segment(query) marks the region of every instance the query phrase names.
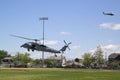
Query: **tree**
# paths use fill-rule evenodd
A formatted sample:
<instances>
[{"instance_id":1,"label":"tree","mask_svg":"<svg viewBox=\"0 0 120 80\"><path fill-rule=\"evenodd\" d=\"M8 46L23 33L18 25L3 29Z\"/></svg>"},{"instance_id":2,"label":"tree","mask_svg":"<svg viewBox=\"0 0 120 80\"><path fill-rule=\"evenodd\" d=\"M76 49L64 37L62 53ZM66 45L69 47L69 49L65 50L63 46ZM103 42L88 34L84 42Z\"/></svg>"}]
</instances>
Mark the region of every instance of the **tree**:
<instances>
[{"instance_id":1,"label":"tree","mask_svg":"<svg viewBox=\"0 0 120 80\"><path fill-rule=\"evenodd\" d=\"M54 60L46 59L45 60L45 65L46 63L48 67L55 65L54 64Z\"/></svg>"},{"instance_id":2,"label":"tree","mask_svg":"<svg viewBox=\"0 0 120 80\"><path fill-rule=\"evenodd\" d=\"M26 63L30 62L32 59L30 58L30 54L26 52L23 56L23 62Z\"/></svg>"},{"instance_id":3,"label":"tree","mask_svg":"<svg viewBox=\"0 0 120 80\"><path fill-rule=\"evenodd\" d=\"M30 58L30 54L26 52L23 56L23 61L25 65L25 67L27 67L27 63L28 63L33 59Z\"/></svg>"},{"instance_id":4,"label":"tree","mask_svg":"<svg viewBox=\"0 0 120 80\"><path fill-rule=\"evenodd\" d=\"M95 62L99 64L104 62L103 54L103 50L102 50L101 46L97 46L97 48L94 54Z\"/></svg>"},{"instance_id":5,"label":"tree","mask_svg":"<svg viewBox=\"0 0 120 80\"><path fill-rule=\"evenodd\" d=\"M27 67L27 63L33 60L30 58L30 54L26 52L25 54L19 52L14 56L14 60L18 62L17 64L20 64L25 66L23 67Z\"/></svg>"},{"instance_id":6,"label":"tree","mask_svg":"<svg viewBox=\"0 0 120 80\"><path fill-rule=\"evenodd\" d=\"M1 60L5 58L6 57L10 57L12 55L9 55L7 51L3 50L0 50L0 63L1 65Z\"/></svg>"},{"instance_id":7,"label":"tree","mask_svg":"<svg viewBox=\"0 0 120 80\"><path fill-rule=\"evenodd\" d=\"M42 60L38 59L36 59L32 61L34 62L32 63L37 64L42 64Z\"/></svg>"},{"instance_id":8,"label":"tree","mask_svg":"<svg viewBox=\"0 0 120 80\"><path fill-rule=\"evenodd\" d=\"M90 65L94 60L94 57L90 54L92 53L87 52L86 54L85 52L82 56L84 60L83 63L85 66L89 67Z\"/></svg>"},{"instance_id":9,"label":"tree","mask_svg":"<svg viewBox=\"0 0 120 80\"><path fill-rule=\"evenodd\" d=\"M14 56L14 60L17 61L22 61L23 57L23 54L19 52Z\"/></svg>"},{"instance_id":10,"label":"tree","mask_svg":"<svg viewBox=\"0 0 120 80\"><path fill-rule=\"evenodd\" d=\"M120 62L116 61L113 61L108 63L108 68L113 69L120 69Z\"/></svg>"}]
</instances>

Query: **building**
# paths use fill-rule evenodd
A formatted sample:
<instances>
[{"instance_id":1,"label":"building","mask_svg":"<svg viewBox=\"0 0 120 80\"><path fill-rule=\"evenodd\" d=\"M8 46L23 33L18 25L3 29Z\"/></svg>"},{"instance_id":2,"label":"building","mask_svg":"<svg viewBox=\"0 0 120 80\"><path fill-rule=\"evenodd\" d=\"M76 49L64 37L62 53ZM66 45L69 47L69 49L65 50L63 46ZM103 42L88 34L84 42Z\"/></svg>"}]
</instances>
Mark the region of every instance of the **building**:
<instances>
[{"instance_id":1,"label":"building","mask_svg":"<svg viewBox=\"0 0 120 80\"><path fill-rule=\"evenodd\" d=\"M13 67L13 59L10 57L4 57L6 58L2 59L2 62L1 67L11 67L9 68Z\"/></svg>"},{"instance_id":2,"label":"building","mask_svg":"<svg viewBox=\"0 0 120 80\"><path fill-rule=\"evenodd\" d=\"M111 62L115 61L120 62L120 53L112 53L110 56L109 54L108 61Z\"/></svg>"},{"instance_id":3,"label":"building","mask_svg":"<svg viewBox=\"0 0 120 80\"><path fill-rule=\"evenodd\" d=\"M108 60L108 68L111 69L120 69L120 53L111 53L113 54L109 55Z\"/></svg>"},{"instance_id":4,"label":"building","mask_svg":"<svg viewBox=\"0 0 120 80\"><path fill-rule=\"evenodd\" d=\"M62 67L66 66L66 60L65 56L51 56L48 58L46 59L53 60L54 60L54 63L56 67Z\"/></svg>"}]
</instances>

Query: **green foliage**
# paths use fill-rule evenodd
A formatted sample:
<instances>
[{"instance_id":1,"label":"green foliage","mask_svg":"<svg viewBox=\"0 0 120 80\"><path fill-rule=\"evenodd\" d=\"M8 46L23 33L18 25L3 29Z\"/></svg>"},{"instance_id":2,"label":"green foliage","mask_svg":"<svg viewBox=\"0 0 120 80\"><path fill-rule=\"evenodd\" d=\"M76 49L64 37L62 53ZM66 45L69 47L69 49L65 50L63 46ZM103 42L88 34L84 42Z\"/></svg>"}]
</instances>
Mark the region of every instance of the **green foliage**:
<instances>
[{"instance_id":1,"label":"green foliage","mask_svg":"<svg viewBox=\"0 0 120 80\"><path fill-rule=\"evenodd\" d=\"M23 56L23 62L26 63L30 62L32 59L30 58L30 54L26 52Z\"/></svg>"},{"instance_id":2,"label":"green foliage","mask_svg":"<svg viewBox=\"0 0 120 80\"><path fill-rule=\"evenodd\" d=\"M5 57L9 57L10 56L7 51L3 50L0 50L0 63L1 65L1 60L5 58Z\"/></svg>"},{"instance_id":3,"label":"green foliage","mask_svg":"<svg viewBox=\"0 0 120 80\"><path fill-rule=\"evenodd\" d=\"M22 61L24 54L19 52L13 57L15 61Z\"/></svg>"},{"instance_id":4,"label":"green foliage","mask_svg":"<svg viewBox=\"0 0 120 80\"><path fill-rule=\"evenodd\" d=\"M33 63L36 64L41 64L42 62L42 60L38 59L33 60Z\"/></svg>"},{"instance_id":5,"label":"green foliage","mask_svg":"<svg viewBox=\"0 0 120 80\"><path fill-rule=\"evenodd\" d=\"M54 60L46 59L44 59L44 64L51 65L55 64L54 63ZM36 59L32 61L34 62L32 63L37 64L42 64L42 60L38 59Z\"/></svg>"},{"instance_id":6,"label":"green foliage","mask_svg":"<svg viewBox=\"0 0 120 80\"><path fill-rule=\"evenodd\" d=\"M97 46L97 48L94 54L92 56L92 54L88 52L89 53L84 53L82 56L84 60L83 63L84 65L89 67L91 63L96 63L101 64L99 63L104 63L105 59L104 61L103 54L103 49L102 51L101 46Z\"/></svg>"},{"instance_id":7,"label":"green foliage","mask_svg":"<svg viewBox=\"0 0 120 80\"><path fill-rule=\"evenodd\" d=\"M104 62L103 53L103 49L102 51L101 46L97 46L97 48L94 54L95 60L95 62L99 63L103 63Z\"/></svg>"},{"instance_id":8,"label":"green foliage","mask_svg":"<svg viewBox=\"0 0 120 80\"><path fill-rule=\"evenodd\" d=\"M14 61L19 61L23 66L24 64L26 68L27 63L31 62L33 60L30 58L30 54L26 52L25 54L24 52L24 54L19 52L13 57Z\"/></svg>"},{"instance_id":9,"label":"green foliage","mask_svg":"<svg viewBox=\"0 0 120 80\"><path fill-rule=\"evenodd\" d=\"M45 64L50 65L54 65L54 60L46 59L45 62Z\"/></svg>"},{"instance_id":10,"label":"green foliage","mask_svg":"<svg viewBox=\"0 0 120 80\"><path fill-rule=\"evenodd\" d=\"M90 54L92 53L84 53L82 56L84 60L83 63L85 66L90 66L91 63L94 62L94 57Z\"/></svg>"},{"instance_id":11,"label":"green foliage","mask_svg":"<svg viewBox=\"0 0 120 80\"><path fill-rule=\"evenodd\" d=\"M113 61L108 63L108 67L112 69L118 69L116 68L120 67L120 63L117 61Z\"/></svg>"}]
</instances>

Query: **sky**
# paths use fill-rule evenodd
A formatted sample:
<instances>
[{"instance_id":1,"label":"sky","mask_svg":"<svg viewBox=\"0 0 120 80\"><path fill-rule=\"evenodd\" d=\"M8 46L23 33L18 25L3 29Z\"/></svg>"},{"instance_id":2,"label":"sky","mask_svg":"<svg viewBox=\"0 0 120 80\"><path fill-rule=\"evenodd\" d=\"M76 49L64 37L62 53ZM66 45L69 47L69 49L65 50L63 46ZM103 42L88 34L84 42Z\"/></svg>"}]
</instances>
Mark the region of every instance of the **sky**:
<instances>
[{"instance_id":1,"label":"sky","mask_svg":"<svg viewBox=\"0 0 120 80\"><path fill-rule=\"evenodd\" d=\"M96 49L96 47L100 45L104 52L108 55L114 52L116 53L120 53L120 35L119 37L120 31L120 8L119 6L120 0L0 0L0 50L4 50L8 51L9 54L14 55L18 52L23 52L23 53L27 51L26 49L19 47L23 44L30 41L22 39L17 38L10 36L12 34L29 38L33 38L42 39L43 28L43 24L41 20L39 20L39 18L44 17L48 17L48 20L45 21L45 40L46 45L52 48L59 50L65 45L63 41L65 39L67 43L72 42L70 46L71 50L66 50L65 54L66 58L71 59L78 58L82 58L82 55L86 52L90 52L92 55ZM30 52L31 57L34 58L41 58L41 52L36 51L34 52ZM103 15L103 12L111 12L115 14L114 16ZM48 57L54 54L46 53L45 53L45 57Z\"/></svg>"}]
</instances>

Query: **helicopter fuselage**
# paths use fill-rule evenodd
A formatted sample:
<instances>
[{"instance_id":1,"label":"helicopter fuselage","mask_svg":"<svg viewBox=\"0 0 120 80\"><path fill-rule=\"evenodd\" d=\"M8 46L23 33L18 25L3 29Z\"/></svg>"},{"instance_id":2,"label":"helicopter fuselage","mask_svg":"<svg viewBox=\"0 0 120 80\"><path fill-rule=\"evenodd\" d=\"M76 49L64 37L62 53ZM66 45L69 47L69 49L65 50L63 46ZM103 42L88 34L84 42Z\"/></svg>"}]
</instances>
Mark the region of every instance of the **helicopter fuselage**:
<instances>
[{"instance_id":1,"label":"helicopter fuselage","mask_svg":"<svg viewBox=\"0 0 120 80\"><path fill-rule=\"evenodd\" d=\"M114 16L114 14L112 13L107 13L103 12L104 15Z\"/></svg>"},{"instance_id":2,"label":"helicopter fuselage","mask_svg":"<svg viewBox=\"0 0 120 80\"><path fill-rule=\"evenodd\" d=\"M61 53L60 50L56 50L45 45L36 43L34 42L30 42L26 43L20 46L24 48L26 48L29 52L30 50L34 51L34 50L47 52L54 53Z\"/></svg>"}]
</instances>

